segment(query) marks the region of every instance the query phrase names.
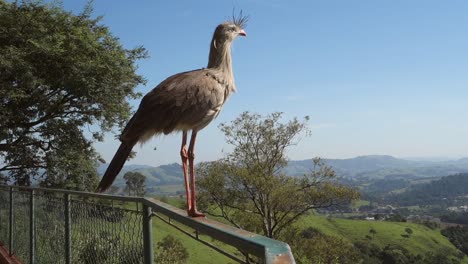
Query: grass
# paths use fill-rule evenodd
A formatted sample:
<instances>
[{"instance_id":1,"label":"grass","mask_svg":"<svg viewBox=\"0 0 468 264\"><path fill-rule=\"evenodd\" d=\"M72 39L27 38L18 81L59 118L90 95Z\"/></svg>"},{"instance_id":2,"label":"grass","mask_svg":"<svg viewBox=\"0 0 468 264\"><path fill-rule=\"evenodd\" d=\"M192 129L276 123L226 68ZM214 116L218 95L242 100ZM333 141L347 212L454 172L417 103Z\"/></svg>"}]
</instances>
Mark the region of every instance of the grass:
<instances>
[{"instance_id":1,"label":"grass","mask_svg":"<svg viewBox=\"0 0 468 264\"><path fill-rule=\"evenodd\" d=\"M423 225L413 223L378 221L356 220L336 218L328 218L325 216L311 214L304 217L296 224L303 228L312 227L316 228L326 234L339 237L350 243L358 241L367 241L366 235L373 236L369 232L370 229L374 228L377 232L371 241L383 248L389 244L396 244L401 245L409 250L412 254L424 254L430 252L442 252L447 253L458 251L449 241L446 237L442 236L439 229L431 229ZM199 255L193 255L193 263L230 263L228 259L224 260L213 255L214 259L209 259L213 262L205 262L194 259ZM202 245L196 241L192 241L191 248L193 246L192 250L207 250L206 246ZM168 198L168 203L174 206L180 206L181 202L180 198ZM413 232L409 238L405 238L400 235L406 234L405 228L411 228ZM365 205L369 203L368 201L357 201L357 206ZM468 258L466 256L461 263L468 264ZM182 234L181 240L192 239ZM166 225L160 228L171 228Z\"/></svg>"},{"instance_id":2,"label":"grass","mask_svg":"<svg viewBox=\"0 0 468 264\"><path fill-rule=\"evenodd\" d=\"M200 264L236 263L238 263L216 251L206 246L192 238L184 234L180 231L168 225L161 220L153 216L153 240L155 251L156 249L157 242L161 241L166 235L171 235L176 238L180 240L189 253L189 258L187 263ZM225 248L228 246L222 246L220 242L212 241L208 237L204 236L202 237L204 240L221 247Z\"/></svg>"},{"instance_id":3,"label":"grass","mask_svg":"<svg viewBox=\"0 0 468 264\"><path fill-rule=\"evenodd\" d=\"M187 263L200 264L237 263L224 255L194 239L190 237L173 227L168 225L157 217L153 217L153 240L155 251L158 242L162 240L167 235L171 235L180 240L189 253L189 258ZM200 235L201 239L217 246L231 253L237 253L237 249L218 241L216 241L205 235ZM166 197L166 203L176 207L183 208L184 206L184 199L177 197ZM194 234L194 230L182 225L176 225L193 234Z\"/></svg>"},{"instance_id":4,"label":"grass","mask_svg":"<svg viewBox=\"0 0 468 264\"><path fill-rule=\"evenodd\" d=\"M155 192L159 194L157 195L172 195L178 192L182 192L185 190L183 185L179 184L175 184L177 185L163 185L155 187Z\"/></svg>"},{"instance_id":5,"label":"grass","mask_svg":"<svg viewBox=\"0 0 468 264\"><path fill-rule=\"evenodd\" d=\"M339 237L351 243L357 241L366 241L365 235L373 236L368 231L373 228L377 231L376 235L373 237L372 242L382 247L388 244L398 244L403 246L414 254L423 254L431 252L441 252L448 253L457 251L455 247L450 243L446 237L442 236L439 229L433 230L425 226L413 223L397 222L354 220L334 218L328 218L324 216L310 215L301 220L296 224L303 228L312 227L316 228L326 234ZM413 232L409 238L405 238L400 235L406 234L405 228L411 228ZM466 256L462 263L468 263L468 259Z\"/></svg>"}]
</instances>

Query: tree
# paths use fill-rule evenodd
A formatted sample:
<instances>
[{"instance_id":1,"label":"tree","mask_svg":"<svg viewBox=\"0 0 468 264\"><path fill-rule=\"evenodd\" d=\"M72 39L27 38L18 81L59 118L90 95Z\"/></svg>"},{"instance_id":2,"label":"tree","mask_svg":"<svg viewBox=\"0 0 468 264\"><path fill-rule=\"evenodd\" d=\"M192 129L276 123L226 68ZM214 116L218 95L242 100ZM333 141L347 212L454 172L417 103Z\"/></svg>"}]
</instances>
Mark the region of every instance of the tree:
<instances>
[{"instance_id":1,"label":"tree","mask_svg":"<svg viewBox=\"0 0 468 264\"><path fill-rule=\"evenodd\" d=\"M7 184L8 180L8 178L4 175L1 173L0 174L0 184Z\"/></svg>"},{"instance_id":2,"label":"tree","mask_svg":"<svg viewBox=\"0 0 468 264\"><path fill-rule=\"evenodd\" d=\"M204 203L205 211L209 214L223 217L235 226L257 232L262 232L266 237L277 238L282 231L311 209L327 207L348 202L359 197L358 192L351 188L340 185L335 181L336 173L320 159L314 159L314 169L308 174L303 177L290 177L283 174L282 170L287 163L286 151L289 146L296 144L299 136L308 132L306 125L308 117L302 122L295 118L285 123L280 122L282 113L274 113L265 117L245 112L229 124L221 124L221 129L225 135L227 142L234 147L233 152L227 155L226 159L215 162L201 164L198 168L200 196L200 202Z\"/></svg>"},{"instance_id":3,"label":"tree","mask_svg":"<svg viewBox=\"0 0 468 264\"><path fill-rule=\"evenodd\" d=\"M144 196L146 191L145 192L146 186L145 187L146 176L138 172L129 172L125 173L124 178L126 182L126 188L125 188L129 195L140 196Z\"/></svg>"},{"instance_id":4,"label":"tree","mask_svg":"<svg viewBox=\"0 0 468 264\"><path fill-rule=\"evenodd\" d=\"M407 227L406 226L405 231L410 237L413 233L413 230L411 228Z\"/></svg>"},{"instance_id":5,"label":"tree","mask_svg":"<svg viewBox=\"0 0 468 264\"><path fill-rule=\"evenodd\" d=\"M292 247L294 256L297 263L316 263L339 264L348 264L360 263L361 257L358 250L353 247L353 245L337 237L326 235L315 229L309 228L301 231L296 228L288 228L285 234L282 238Z\"/></svg>"},{"instance_id":6,"label":"tree","mask_svg":"<svg viewBox=\"0 0 468 264\"><path fill-rule=\"evenodd\" d=\"M130 115L130 106L126 99L140 96L134 90L136 86L145 82L142 76L136 74L136 61L147 56L144 48L124 49L117 38L112 35L107 27L100 23L100 18L91 18L92 7L88 4L81 14L75 15L62 9L57 5L35 1L20 1L11 3L0 0L0 112L0 171L18 185L30 185L33 178L42 179L43 186L79 189L94 189L98 179L95 167L99 156L93 148L92 143L103 139L103 135L115 126L122 126Z\"/></svg>"},{"instance_id":7,"label":"tree","mask_svg":"<svg viewBox=\"0 0 468 264\"><path fill-rule=\"evenodd\" d=\"M377 233L377 231L373 228L372 227L369 231L370 234L372 234L372 238L375 238L375 236Z\"/></svg>"},{"instance_id":8,"label":"tree","mask_svg":"<svg viewBox=\"0 0 468 264\"><path fill-rule=\"evenodd\" d=\"M406 239L409 239L410 238L412 233L413 233L412 229L407 227L406 229L405 227L405 234L401 234L401 238L402 237Z\"/></svg>"},{"instance_id":9,"label":"tree","mask_svg":"<svg viewBox=\"0 0 468 264\"><path fill-rule=\"evenodd\" d=\"M157 248L155 251L155 255L154 257L155 263L164 264L182 264L187 263L188 258L189 254L187 250L179 240L170 235L166 235L161 241L157 243Z\"/></svg>"}]
</instances>

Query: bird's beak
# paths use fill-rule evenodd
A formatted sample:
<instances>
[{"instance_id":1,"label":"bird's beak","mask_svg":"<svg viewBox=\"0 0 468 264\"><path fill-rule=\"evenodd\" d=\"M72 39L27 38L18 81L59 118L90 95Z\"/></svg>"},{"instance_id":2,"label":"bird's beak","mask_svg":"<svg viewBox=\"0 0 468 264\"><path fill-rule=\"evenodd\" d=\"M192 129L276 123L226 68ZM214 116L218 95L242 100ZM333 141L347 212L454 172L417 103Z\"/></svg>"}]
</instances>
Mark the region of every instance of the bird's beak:
<instances>
[{"instance_id":1,"label":"bird's beak","mask_svg":"<svg viewBox=\"0 0 468 264\"><path fill-rule=\"evenodd\" d=\"M242 29L239 31L239 35L243 36L247 36L246 32Z\"/></svg>"}]
</instances>

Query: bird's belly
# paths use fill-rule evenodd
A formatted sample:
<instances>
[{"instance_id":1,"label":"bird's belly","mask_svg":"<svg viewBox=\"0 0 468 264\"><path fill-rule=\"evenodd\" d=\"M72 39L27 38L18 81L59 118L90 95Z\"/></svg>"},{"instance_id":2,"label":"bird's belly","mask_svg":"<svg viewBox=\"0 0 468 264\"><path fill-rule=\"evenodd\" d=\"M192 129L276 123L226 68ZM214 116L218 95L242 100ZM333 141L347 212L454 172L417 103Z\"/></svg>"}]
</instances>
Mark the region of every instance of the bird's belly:
<instances>
[{"instance_id":1,"label":"bird's belly","mask_svg":"<svg viewBox=\"0 0 468 264\"><path fill-rule=\"evenodd\" d=\"M218 116L221 110L222 106L221 106L214 108L207 111L203 113L195 113L191 116L195 117L187 120L182 120L176 125L175 129L184 131L191 130L195 130L199 131L205 127L213 120Z\"/></svg>"}]
</instances>

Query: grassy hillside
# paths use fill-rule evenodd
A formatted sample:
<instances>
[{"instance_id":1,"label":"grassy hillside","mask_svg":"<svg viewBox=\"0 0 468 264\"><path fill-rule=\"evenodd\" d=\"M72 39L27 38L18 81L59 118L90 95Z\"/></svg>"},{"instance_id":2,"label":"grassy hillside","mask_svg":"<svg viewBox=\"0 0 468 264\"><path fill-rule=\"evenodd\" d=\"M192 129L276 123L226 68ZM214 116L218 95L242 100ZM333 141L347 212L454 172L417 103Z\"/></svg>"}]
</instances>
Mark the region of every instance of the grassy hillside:
<instances>
[{"instance_id":1,"label":"grassy hillside","mask_svg":"<svg viewBox=\"0 0 468 264\"><path fill-rule=\"evenodd\" d=\"M446 237L442 236L439 229L431 229L425 226L412 223L396 222L356 220L333 218L329 218L325 216L317 215L308 215L300 220L297 225L302 228L313 227L328 235L337 236L351 243L358 241L367 241L366 235L370 235L369 230L373 228L377 232L371 241L383 248L389 244L395 244L400 245L407 249L413 254L425 254L429 252L445 252L447 255L458 251L449 241ZM197 242L171 227L166 225L160 221L155 221L153 228L154 235L158 241L166 234L171 234L180 239L188 249L191 257L189 263L232 263L233 261ZM181 206L182 201L177 197L168 198L167 202L175 206ZM413 232L409 238L405 238L400 235L406 234L405 228L411 228ZM462 263L468 264L468 258L465 257Z\"/></svg>"},{"instance_id":2,"label":"grassy hillside","mask_svg":"<svg viewBox=\"0 0 468 264\"><path fill-rule=\"evenodd\" d=\"M383 247L388 244L396 244L401 245L414 254L424 254L430 252L456 252L457 250L448 240L446 237L442 236L439 229L432 230L425 226L417 224L400 222L371 221L361 220L353 220L334 218L328 218L324 216L310 215L301 220L298 225L302 227L314 227L326 234L337 236L351 243L357 241L366 241L365 235L370 235L369 230L374 228L377 232L372 241L381 247ZM407 239L400 236L405 233L405 228L411 228L413 232L411 236ZM463 263L468 263L466 256Z\"/></svg>"}]
</instances>

